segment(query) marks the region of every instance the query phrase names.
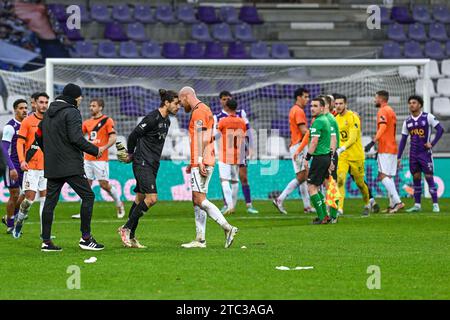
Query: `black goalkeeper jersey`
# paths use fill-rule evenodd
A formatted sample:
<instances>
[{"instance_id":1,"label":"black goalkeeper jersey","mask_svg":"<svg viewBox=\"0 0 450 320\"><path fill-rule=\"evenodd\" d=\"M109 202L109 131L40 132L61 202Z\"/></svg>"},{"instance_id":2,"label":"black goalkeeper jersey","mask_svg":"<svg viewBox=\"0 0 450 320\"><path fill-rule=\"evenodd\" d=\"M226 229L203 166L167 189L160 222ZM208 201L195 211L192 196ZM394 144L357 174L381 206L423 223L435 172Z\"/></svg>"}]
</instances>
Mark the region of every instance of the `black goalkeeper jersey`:
<instances>
[{"instance_id":1,"label":"black goalkeeper jersey","mask_svg":"<svg viewBox=\"0 0 450 320\"><path fill-rule=\"evenodd\" d=\"M133 162L142 165L149 165L156 169L158 169L163 148L170 125L169 115L165 119L157 109L148 114L137 126L131 133L128 138L127 145L128 152L133 154Z\"/></svg>"}]
</instances>

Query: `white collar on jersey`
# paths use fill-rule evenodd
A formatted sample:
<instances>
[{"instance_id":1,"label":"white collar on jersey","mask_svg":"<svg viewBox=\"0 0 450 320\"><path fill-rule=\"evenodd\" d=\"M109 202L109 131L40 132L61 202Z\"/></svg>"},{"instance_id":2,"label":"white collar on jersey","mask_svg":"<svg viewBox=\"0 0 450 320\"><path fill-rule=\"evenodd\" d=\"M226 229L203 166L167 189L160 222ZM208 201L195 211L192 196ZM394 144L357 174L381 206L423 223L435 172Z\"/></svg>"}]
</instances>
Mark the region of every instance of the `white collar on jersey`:
<instances>
[{"instance_id":1,"label":"white collar on jersey","mask_svg":"<svg viewBox=\"0 0 450 320\"><path fill-rule=\"evenodd\" d=\"M413 117L411 114L411 118L415 121L416 121L422 116L423 112L423 110L417 117Z\"/></svg>"}]
</instances>

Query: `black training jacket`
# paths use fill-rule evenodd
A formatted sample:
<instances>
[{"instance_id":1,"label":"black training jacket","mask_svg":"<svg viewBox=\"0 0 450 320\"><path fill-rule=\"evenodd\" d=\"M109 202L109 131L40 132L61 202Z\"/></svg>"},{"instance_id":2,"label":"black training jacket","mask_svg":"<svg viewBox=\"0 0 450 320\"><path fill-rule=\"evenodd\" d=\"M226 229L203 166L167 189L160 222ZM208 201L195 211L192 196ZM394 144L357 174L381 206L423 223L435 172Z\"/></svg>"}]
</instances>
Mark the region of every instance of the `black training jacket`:
<instances>
[{"instance_id":1,"label":"black training jacket","mask_svg":"<svg viewBox=\"0 0 450 320\"><path fill-rule=\"evenodd\" d=\"M75 100L69 97L63 96L59 96L52 102L39 125L40 130L37 133L37 140L44 154L44 176L51 179L67 177L85 174L84 167L83 152L96 156L99 150L98 147L88 142L84 137L82 131L82 120L80 112L76 106Z\"/></svg>"}]
</instances>

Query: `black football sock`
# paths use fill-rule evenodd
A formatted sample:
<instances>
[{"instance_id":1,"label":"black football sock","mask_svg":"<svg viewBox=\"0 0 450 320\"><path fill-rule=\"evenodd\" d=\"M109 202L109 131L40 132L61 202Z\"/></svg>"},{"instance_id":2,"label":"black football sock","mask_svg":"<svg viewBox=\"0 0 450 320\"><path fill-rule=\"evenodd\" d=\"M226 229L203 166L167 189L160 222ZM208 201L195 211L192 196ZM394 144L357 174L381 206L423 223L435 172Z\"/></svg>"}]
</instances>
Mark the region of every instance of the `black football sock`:
<instances>
[{"instance_id":1,"label":"black football sock","mask_svg":"<svg viewBox=\"0 0 450 320\"><path fill-rule=\"evenodd\" d=\"M148 207L145 203L145 201L143 201L137 205L131 213L129 218L127 222L124 227L129 229L132 230L133 226L136 224L137 227L138 220L142 217L144 213L148 211L149 208Z\"/></svg>"}]
</instances>

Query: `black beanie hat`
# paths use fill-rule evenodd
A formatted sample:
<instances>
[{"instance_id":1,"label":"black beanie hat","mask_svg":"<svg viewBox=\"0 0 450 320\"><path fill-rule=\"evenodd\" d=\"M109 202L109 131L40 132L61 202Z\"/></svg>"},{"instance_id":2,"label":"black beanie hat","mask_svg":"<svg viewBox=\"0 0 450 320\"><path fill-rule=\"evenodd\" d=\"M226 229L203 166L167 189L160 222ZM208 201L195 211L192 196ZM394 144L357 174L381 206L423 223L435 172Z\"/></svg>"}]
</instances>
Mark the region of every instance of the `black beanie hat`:
<instances>
[{"instance_id":1,"label":"black beanie hat","mask_svg":"<svg viewBox=\"0 0 450 320\"><path fill-rule=\"evenodd\" d=\"M82 95L82 92L80 87L72 83L70 83L66 85L63 90L63 95L66 96L76 99Z\"/></svg>"}]
</instances>

